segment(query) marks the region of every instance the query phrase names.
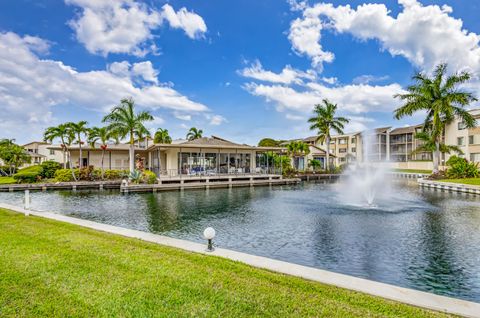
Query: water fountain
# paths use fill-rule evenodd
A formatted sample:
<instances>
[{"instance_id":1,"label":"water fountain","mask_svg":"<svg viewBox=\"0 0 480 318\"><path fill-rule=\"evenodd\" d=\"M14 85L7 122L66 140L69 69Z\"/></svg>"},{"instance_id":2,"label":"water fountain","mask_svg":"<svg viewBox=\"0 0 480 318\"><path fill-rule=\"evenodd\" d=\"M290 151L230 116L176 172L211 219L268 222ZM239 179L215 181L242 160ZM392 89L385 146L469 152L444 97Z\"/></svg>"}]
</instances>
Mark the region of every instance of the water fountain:
<instances>
[{"instance_id":1,"label":"water fountain","mask_svg":"<svg viewBox=\"0 0 480 318\"><path fill-rule=\"evenodd\" d=\"M389 170L385 162L371 161L370 159L374 147L378 146L375 143L376 134L367 133L362 135L363 153L364 162L358 162L349 166L344 173L336 187L338 199L345 203L352 205L363 206L372 208L377 206L380 201L391 198L393 193L392 189L393 185L387 174Z\"/></svg>"}]
</instances>

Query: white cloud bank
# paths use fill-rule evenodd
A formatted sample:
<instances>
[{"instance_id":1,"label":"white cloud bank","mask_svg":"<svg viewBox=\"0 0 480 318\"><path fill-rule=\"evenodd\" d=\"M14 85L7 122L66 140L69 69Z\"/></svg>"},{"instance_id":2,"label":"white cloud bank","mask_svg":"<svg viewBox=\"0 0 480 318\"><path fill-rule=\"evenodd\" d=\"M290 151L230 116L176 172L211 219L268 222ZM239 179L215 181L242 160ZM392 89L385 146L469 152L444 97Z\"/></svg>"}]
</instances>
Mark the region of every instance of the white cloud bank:
<instances>
[{"instance_id":1,"label":"white cloud bank","mask_svg":"<svg viewBox=\"0 0 480 318\"><path fill-rule=\"evenodd\" d=\"M384 4L366 4L360 5L355 9L348 5L336 7L329 3L318 3L310 7L303 3L293 3L293 8L302 12L302 17L295 20L291 23L289 36L293 49L299 54L308 56L311 60L313 65L321 69L323 63L331 63L334 59L334 53L326 51L321 44L321 38L323 30L330 30L340 33L348 33L360 40L375 40L379 42L382 48L394 56L399 55L405 57L414 65L429 70L439 63L447 62L453 70L468 68L473 71L480 71L480 36L464 29L462 20L451 16L453 9L446 5L429 5L425 6L416 0L397 0L403 9L395 18Z\"/></svg>"},{"instance_id":2,"label":"white cloud bank","mask_svg":"<svg viewBox=\"0 0 480 318\"><path fill-rule=\"evenodd\" d=\"M264 70L259 60L256 60L253 64L237 72L242 76L262 81L285 84L299 84L303 82L302 79L314 80L316 78L316 74L312 71L305 72L295 69L288 65L279 73L275 73L271 71Z\"/></svg>"},{"instance_id":3,"label":"white cloud bank","mask_svg":"<svg viewBox=\"0 0 480 318\"><path fill-rule=\"evenodd\" d=\"M34 52L43 51L48 47L48 42L36 37L27 36L21 37L14 33L0 33L0 98L2 102L0 106L0 128L4 134L18 135L20 126L23 133L29 131L38 133L44 127L51 124L52 118L52 107L81 107L96 111L105 111L117 104L122 97L132 96L139 106L152 110L161 109L192 113L208 112L207 106L191 100L167 85L163 85L158 82L157 72L149 61L131 64L125 61L110 64L106 70L80 72L61 62L41 58Z\"/></svg>"},{"instance_id":4,"label":"white cloud bank","mask_svg":"<svg viewBox=\"0 0 480 318\"><path fill-rule=\"evenodd\" d=\"M69 24L75 32L77 40L83 44L90 53L105 55L112 53L123 53L144 56L149 53L157 53L157 47L153 41L153 31L167 22L172 28L181 29L192 39L199 38L207 31L207 27L202 17L195 13L189 11L184 7L176 12L170 4L165 4L160 11L133 0L64 0L68 4L82 8L80 12Z\"/></svg>"}]
</instances>

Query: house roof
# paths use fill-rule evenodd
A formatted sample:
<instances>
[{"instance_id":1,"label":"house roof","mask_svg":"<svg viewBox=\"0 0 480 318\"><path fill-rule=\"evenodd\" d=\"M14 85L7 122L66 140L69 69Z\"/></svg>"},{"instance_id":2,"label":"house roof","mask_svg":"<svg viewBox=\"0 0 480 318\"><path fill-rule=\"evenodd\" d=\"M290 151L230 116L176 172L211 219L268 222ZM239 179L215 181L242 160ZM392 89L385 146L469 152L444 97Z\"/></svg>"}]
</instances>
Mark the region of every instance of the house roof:
<instances>
[{"instance_id":1,"label":"house roof","mask_svg":"<svg viewBox=\"0 0 480 318\"><path fill-rule=\"evenodd\" d=\"M252 150L275 151L280 151L285 149L282 147L258 147L252 146L245 144L241 144L235 143L225 139L215 136L209 137L204 137L192 140L175 140L170 144L155 144L149 147L149 149L153 147L172 148L216 148L235 149Z\"/></svg>"},{"instance_id":2,"label":"house roof","mask_svg":"<svg viewBox=\"0 0 480 318\"><path fill-rule=\"evenodd\" d=\"M320 154L325 156L327 151L319 147L312 145L310 145L310 154L312 155L316 155ZM333 154L330 154L331 157L337 157Z\"/></svg>"},{"instance_id":3,"label":"house roof","mask_svg":"<svg viewBox=\"0 0 480 318\"><path fill-rule=\"evenodd\" d=\"M29 145L36 144L50 144L50 143L42 141L33 141L31 142L30 142L26 144L22 145L22 147L25 147Z\"/></svg>"},{"instance_id":4,"label":"house roof","mask_svg":"<svg viewBox=\"0 0 480 318\"><path fill-rule=\"evenodd\" d=\"M422 127L421 123L420 125L416 125L412 126L397 128L393 129L390 133L390 135L404 134L407 133L414 133L416 128L421 127Z\"/></svg>"}]
</instances>

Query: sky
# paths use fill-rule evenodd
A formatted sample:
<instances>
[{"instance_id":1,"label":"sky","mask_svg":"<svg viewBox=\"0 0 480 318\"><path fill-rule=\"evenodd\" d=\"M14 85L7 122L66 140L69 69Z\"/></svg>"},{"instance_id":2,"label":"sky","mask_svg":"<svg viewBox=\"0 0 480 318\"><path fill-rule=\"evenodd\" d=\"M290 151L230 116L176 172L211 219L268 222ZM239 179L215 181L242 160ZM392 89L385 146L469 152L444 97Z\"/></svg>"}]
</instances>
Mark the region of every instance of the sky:
<instances>
[{"instance_id":1,"label":"sky","mask_svg":"<svg viewBox=\"0 0 480 318\"><path fill-rule=\"evenodd\" d=\"M0 0L0 138L14 138L19 144L41 139L44 129L68 121L87 120L90 126L102 126L102 117L124 97L133 97L138 109L150 111L156 119L147 126L153 132L159 127L168 129L173 139L184 138L189 128L194 126L203 130L205 136L215 135L240 143L256 144L261 138L290 139L313 135L306 122L314 106L325 98L338 104L338 114L351 119L345 130L350 132L383 126L399 127L422 122L422 114L396 121L391 112L401 104L392 96L402 93L416 71L431 72L438 63L448 63L450 72L467 70L473 74L472 81L464 87L479 96L480 52L480 1L468 0L396 0L342 1L248 0L236 1L214 0L169 1L109 0Z\"/></svg>"}]
</instances>

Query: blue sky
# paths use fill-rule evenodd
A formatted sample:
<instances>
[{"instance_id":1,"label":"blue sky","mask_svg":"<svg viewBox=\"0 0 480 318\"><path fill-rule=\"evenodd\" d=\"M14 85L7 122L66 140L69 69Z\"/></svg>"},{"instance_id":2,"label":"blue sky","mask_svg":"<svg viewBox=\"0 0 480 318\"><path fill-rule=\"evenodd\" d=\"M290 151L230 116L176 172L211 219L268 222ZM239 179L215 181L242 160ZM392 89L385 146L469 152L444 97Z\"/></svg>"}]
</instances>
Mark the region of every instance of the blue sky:
<instances>
[{"instance_id":1,"label":"blue sky","mask_svg":"<svg viewBox=\"0 0 480 318\"><path fill-rule=\"evenodd\" d=\"M0 104L0 137L14 138L21 143L40 138L45 127L67 121L88 120L91 125L99 125L103 115L123 97L133 96L140 108L150 110L156 118L149 126L154 131L157 127L168 128L173 138L184 137L189 127L194 126L203 129L206 135L216 135L239 142L254 144L262 137L286 139L311 135L306 121L315 103L327 98L339 104L340 114L352 118L348 131L389 125L400 126L421 122L421 115L398 122L392 119L392 111L399 104L392 96L408 84L415 69L429 71L439 62L448 62L452 71L467 69L474 74L474 80L467 88L477 93L480 86L477 75L480 70L480 23L478 16L480 5L475 1L446 0L442 1L412 0L378 1L345 1L305 2L272 0L268 1L206 1L64 0L46 1L19 0L0 2L0 96L4 102Z\"/></svg>"}]
</instances>

